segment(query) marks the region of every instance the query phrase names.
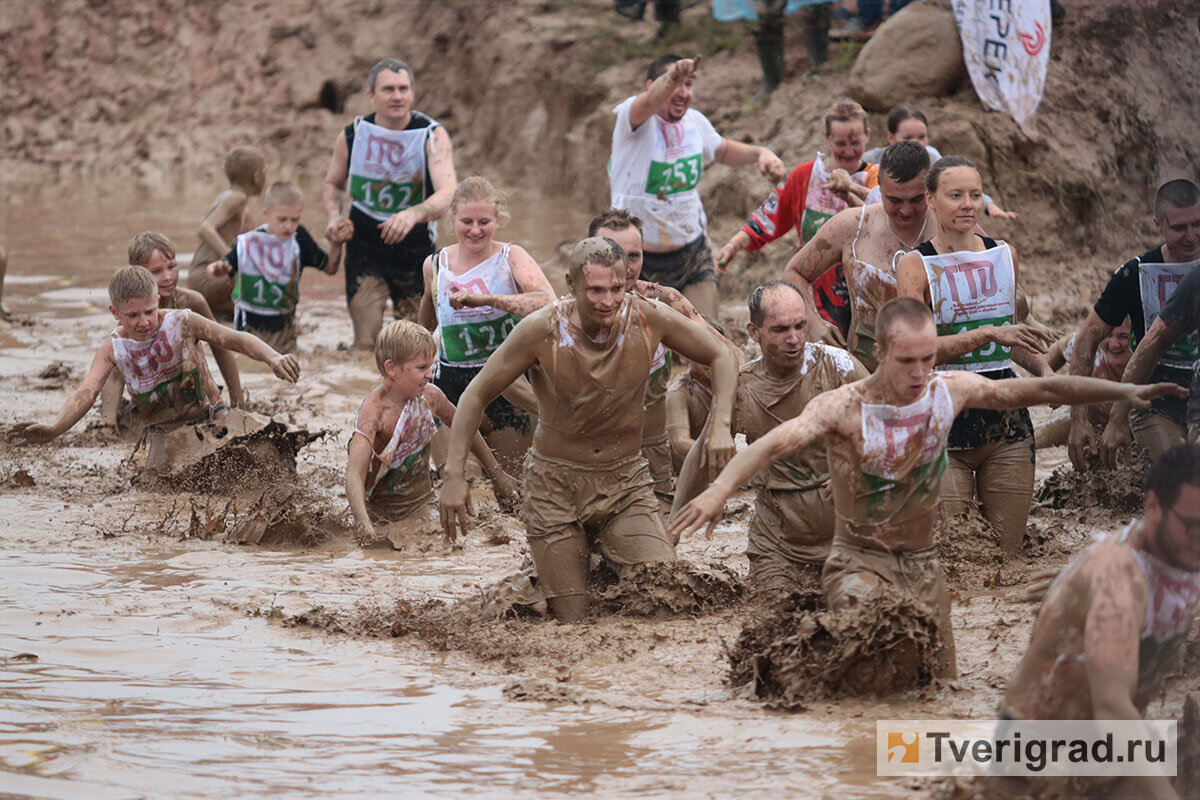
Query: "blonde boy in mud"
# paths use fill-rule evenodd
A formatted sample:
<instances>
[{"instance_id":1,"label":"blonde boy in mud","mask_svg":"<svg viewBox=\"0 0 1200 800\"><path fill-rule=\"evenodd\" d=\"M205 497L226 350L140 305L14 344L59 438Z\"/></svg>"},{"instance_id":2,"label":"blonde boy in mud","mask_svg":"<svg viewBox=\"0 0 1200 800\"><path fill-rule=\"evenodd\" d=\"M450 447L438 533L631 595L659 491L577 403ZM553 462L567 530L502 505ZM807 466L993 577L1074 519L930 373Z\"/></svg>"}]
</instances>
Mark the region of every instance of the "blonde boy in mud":
<instances>
[{"instance_id":1,"label":"blonde boy in mud","mask_svg":"<svg viewBox=\"0 0 1200 800\"><path fill-rule=\"evenodd\" d=\"M209 418L219 400L219 392L211 378L198 342L202 341L246 355L271 367L277 378L295 383L301 370L294 356L279 354L256 337L231 330L188 309L160 309L159 288L152 273L139 266L127 266L117 270L109 282L110 311L118 325L100 347L82 384L65 403L53 423L20 422L5 432L10 440L37 443L48 442L70 429L91 408L114 367L124 379L139 414L147 426L176 426Z\"/></svg>"},{"instance_id":2,"label":"blonde boy in mud","mask_svg":"<svg viewBox=\"0 0 1200 800\"><path fill-rule=\"evenodd\" d=\"M224 170L230 186L216 197L197 231L199 243L193 257L187 279L188 288L203 295L212 310L226 320L231 318L233 313L232 291L233 279L229 276L210 276L206 266L229 250L238 235L253 228L252 216L248 211L250 200L262 193L266 183L266 160L262 150L253 146L232 148L225 157Z\"/></svg>"},{"instance_id":3,"label":"blonde boy in mud","mask_svg":"<svg viewBox=\"0 0 1200 800\"><path fill-rule=\"evenodd\" d=\"M208 265L209 274L215 278L234 275L232 294L236 329L253 334L280 352L293 352L297 342L296 310L301 270L306 267L318 268L330 275L336 274L342 251L341 244L333 244L331 256L320 248L300 220L303 209L303 194L293 182L272 183L265 196L263 213L266 223L257 228L239 235L234 246L223 258Z\"/></svg>"},{"instance_id":4,"label":"blonde boy in mud","mask_svg":"<svg viewBox=\"0 0 1200 800\"><path fill-rule=\"evenodd\" d=\"M430 472L430 444L440 422L449 426L454 421L455 407L432 381L437 349L432 333L410 321L393 321L381 331L376 340L375 361L385 382L364 397L348 445L346 476L346 497L365 542L376 542L375 522L390 523L408 520L432 522L434 495ZM514 502L519 486L503 470L477 430L472 441L472 451L491 477L497 500L503 504ZM389 537L395 547L401 545L398 532Z\"/></svg>"},{"instance_id":5,"label":"blonde boy in mud","mask_svg":"<svg viewBox=\"0 0 1200 800\"><path fill-rule=\"evenodd\" d=\"M178 286L178 269L175 246L171 240L161 233L147 231L135 236L128 249L128 264L146 268L155 279L158 289L160 309L187 309L215 322L213 312L203 295L196 291ZM122 395L126 386L120 371L112 371L101 393L101 423L119 430L122 424ZM238 408L245 402L235 358L230 352L218 346L210 344L214 358L228 388L231 407Z\"/></svg>"}]
</instances>

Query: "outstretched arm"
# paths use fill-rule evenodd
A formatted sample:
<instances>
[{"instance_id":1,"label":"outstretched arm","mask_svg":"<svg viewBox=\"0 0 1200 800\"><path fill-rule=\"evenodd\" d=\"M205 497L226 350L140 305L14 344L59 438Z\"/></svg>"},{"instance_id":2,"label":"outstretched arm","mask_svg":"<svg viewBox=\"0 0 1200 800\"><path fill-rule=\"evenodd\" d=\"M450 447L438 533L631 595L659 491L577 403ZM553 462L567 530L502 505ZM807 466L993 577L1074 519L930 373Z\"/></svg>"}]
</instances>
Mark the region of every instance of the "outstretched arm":
<instances>
[{"instance_id":1,"label":"outstretched arm","mask_svg":"<svg viewBox=\"0 0 1200 800\"><path fill-rule=\"evenodd\" d=\"M519 324L491 356L460 397L451 428L450 442L440 499L441 520L445 534L453 542L459 530L465 535L467 528L467 515L471 513L469 506L469 494L464 475L466 455L474 435L476 435L486 406L536 362L535 354L540 334L541 318L536 316Z\"/></svg>"},{"instance_id":2,"label":"outstretched arm","mask_svg":"<svg viewBox=\"0 0 1200 800\"><path fill-rule=\"evenodd\" d=\"M1039 404L1086 404L1111 401L1126 401L1137 407L1147 407L1153 398L1161 396L1186 396L1188 391L1174 383L1163 383L1141 386L1087 377L1054 375L1042 378L1019 378L991 380L969 372L957 372L945 377L955 395L955 409L969 408L1006 409L1021 408Z\"/></svg>"},{"instance_id":3,"label":"outstretched arm","mask_svg":"<svg viewBox=\"0 0 1200 800\"><path fill-rule=\"evenodd\" d=\"M249 333L236 331L202 317L193 311L188 311L189 323L196 338L227 349L236 351L271 367L276 376L283 380L294 383L298 380L300 373L299 361L292 355L283 355L277 352L259 338Z\"/></svg>"},{"instance_id":4,"label":"outstretched arm","mask_svg":"<svg viewBox=\"0 0 1200 800\"><path fill-rule=\"evenodd\" d=\"M241 407L244 403L244 395L240 380L240 376L235 359L229 351L218 345L210 343L210 347L219 370L227 385L230 397L230 405L234 408ZM185 300L189 309L215 323L215 318L207 301L203 295L185 289L186 293Z\"/></svg>"},{"instance_id":5,"label":"outstretched arm","mask_svg":"<svg viewBox=\"0 0 1200 800\"><path fill-rule=\"evenodd\" d=\"M83 417L93 405L115 363L113 356L111 340L106 339L98 351L82 383L64 404L53 424L46 425L28 421L15 424L5 434L10 441L38 444L50 441L67 431Z\"/></svg>"},{"instance_id":6,"label":"outstretched arm","mask_svg":"<svg viewBox=\"0 0 1200 800\"><path fill-rule=\"evenodd\" d=\"M818 395L806 407L800 416L780 424L734 457L705 491L674 514L669 525L669 534L678 539L704 527L709 538L721 516L723 507L730 495L760 472L773 461L780 459L820 439L837 428L833 421L837 408L844 409L844 388Z\"/></svg>"},{"instance_id":7,"label":"outstretched arm","mask_svg":"<svg viewBox=\"0 0 1200 800\"><path fill-rule=\"evenodd\" d=\"M630 127L635 130L657 113L670 99L678 87L686 80L694 78L702 57L698 56L692 59L682 59L673 63L644 91L636 97L630 108L629 117Z\"/></svg>"},{"instance_id":8,"label":"outstretched arm","mask_svg":"<svg viewBox=\"0 0 1200 800\"><path fill-rule=\"evenodd\" d=\"M752 145L725 138L724 137L714 156L714 161L730 166L741 166L755 164L761 175L773 184L786 179L787 171L781 159L769 149L763 146Z\"/></svg>"}]
</instances>

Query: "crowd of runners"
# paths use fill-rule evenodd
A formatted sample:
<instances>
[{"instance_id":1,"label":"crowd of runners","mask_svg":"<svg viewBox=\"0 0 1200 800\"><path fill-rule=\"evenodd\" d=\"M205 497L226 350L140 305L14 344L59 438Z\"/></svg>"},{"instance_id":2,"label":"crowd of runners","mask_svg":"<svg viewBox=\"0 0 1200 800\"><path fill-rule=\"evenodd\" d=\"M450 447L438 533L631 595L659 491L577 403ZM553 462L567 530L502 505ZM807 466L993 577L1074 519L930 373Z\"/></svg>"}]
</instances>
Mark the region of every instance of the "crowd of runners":
<instances>
[{"instance_id":1,"label":"crowd of runners","mask_svg":"<svg viewBox=\"0 0 1200 800\"><path fill-rule=\"evenodd\" d=\"M1158 186L1152 212L1162 243L1117 268L1077 332L1063 337L1033 317L1016 248L987 234L988 216L1011 216L987 196L974 163L929 147L925 115L904 105L888 116L887 147L868 152L867 114L852 100L834 102L824 119L825 149L791 169L771 150L724 138L693 104L701 60L664 56L650 63L642 89L613 108L610 197L568 256L565 296L558 297L541 266L520 244L495 238L510 214L504 194L483 176L458 180L448 130L415 108L414 75L404 62L384 58L366 76L373 113L352 119L335 137L322 199L329 223L317 237L300 225L304 196L292 182L266 183L266 160L256 147L236 147L225 160L230 186L212 203L185 286L180 286L175 244L153 231L136 236L107 290L117 326L101 345L86 377L52 422L20 422L6 431L10 440L41 444L67 432L102 396L101 419L114 427L146 426L152 467L170 469L153 438L198 421L220 420L244 402L233 350L268 365L282 381L303 381L296 351L299 276L305 266L344 275L355 348L373 351L381 379L347 429L346 495L359 532L372 541L403 520L436 520L450 540L472 529L467 453L486 471L501 507L519 509L535 567L533 582L554 618L574 622L588 615L588 573L596 552L619 573L633 565L674 561L679 538L715 528L728 497L749 484L756 494L745 540L752 585L764 594L819 590L831 612L868 604L880 592L907 594L937 619L939 674L956 671L950 596L938 555L934 524L978 509L1011 559L1021 552L1034 488L1035 446L1066 442L1076 470L1113 468L1134 441L1149 455L1144 516L1077 555L1046 591L1026 654L1004 697L1005 718L1136 719L1180 652L1200 609L1200 471L1196 466L1200 394L1200 188L1184 177ZM798 248L779 275L749 293L747 334L759 353L749 361L718 321L718 275L734 268L740 251L762 248L795 230ZM757 170L772 187L738 232L713 255L698 183L712 162ZM1041 403L1071 408L1036 432L1028 408ZM448 214L457 242L438 250L436 225ZM1166 782L1142 778L1147 796L1174 796ZM201 342L208 342L227 394L213 381Z\"/></svg>"}]
</instances>

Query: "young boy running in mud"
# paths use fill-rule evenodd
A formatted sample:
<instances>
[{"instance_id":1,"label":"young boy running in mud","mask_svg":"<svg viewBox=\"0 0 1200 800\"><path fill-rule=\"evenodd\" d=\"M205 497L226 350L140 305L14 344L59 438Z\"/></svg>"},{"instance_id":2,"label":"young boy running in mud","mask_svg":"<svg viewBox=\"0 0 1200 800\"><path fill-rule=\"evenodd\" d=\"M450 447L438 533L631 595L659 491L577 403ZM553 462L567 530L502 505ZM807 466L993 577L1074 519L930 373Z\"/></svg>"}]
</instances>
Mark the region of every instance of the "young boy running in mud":
<instances>
[{"instance_id":1,"label":"young boy running in mud","mask_svg":"<svg viewBox=\"0 0 1200 800\"><path fill-rule=\"evenodd\" d=\"M1173 447L1158 458L1146 475L1144 515L1119 534L1109 535L1073 558L1050 586L1037 616L1025 654L1010 682L999 711L1001 719L1084 720L1141 720L1151 699L1160 692L1163 680L1174 670L1200 608L1200 471L1200 446L1189 444ZM1179 797L1165 777L1123 778L1120 787L1109 787L1104 796ZM1091 782L1089 797L1100 787Z\"/></svg>"},{"instance_id":2,"label":"young boy running in mud","mask_svg":"<svg viewBox=\"0 0 1200 800\"><path fill-rule=\"evenodd\" d=\"M1131 321L1130 344L1135 350L1182 279L1200 264L1200 189L1191 181L1182 179L1166 182L1157 191L1153 209L1155 225L1164 242L1116 269L1079 331L1069 372L1074 375L1091 375L1098 343L1128 316ZM1149 409L1135 412L1127 418L1112 417L1103 436L1109 440L1108 452L1124 446L1134 437L1153 459L1185 437L1186 402L1168 396L1153 403ZM1173 381L1184 387L1190 384L1193 363L1200 357L1200 335L1190 332L1162 353L1152 373L1156 381ZM1077 471L1087 469L1087 453L1095 451L1096 439L1084 408L1072 409L1072 422L1068 442L1069 455Z\"/></svg>"},{"instance_id":3,"label":"young boy running in mud","mask_svg":"<svg viewBox=\"0 0 1200 800\"><path fill-rule=\"evenodd\" d=\"M938 221L938 233L898 260L897 295L926 302L934 311L938 325L938 370L970 372L992 380L1017 377L1011 363L1015 360L1039 376L1052 373L1045 361L1029 351L1044 352L1053 341L1053 336L1039 337L1016 326L1019 261L1014 247L979 234L977 224L982 208L981 177L970 160L955 156L940 159L926 174L926 202ZM999 534L1002 551L1009 557L1017 556L1024 537L1033 490L1035 468L1033 426L1027 408L997 410L985 407L966 410L957 417L949 436L950 455L947 478L943 483L942 511L945 518L959 517L976 507Z\"/></svg>"},{"instance_id":4,"label":"young boy running in mud","mask_svg":"<svg viewBox=\"0 0 1200 800\"><path fill-rule=\"evenodd\" d=\"M684 535L704 527L710 536L730 495L771 463L823 440L829 465L836 523L833 542L822 576L825 598L832 612L845 611L857 603L869 603L873 591L902 592L927 605L937 621L941 642L937 657L940 675L955 675L954 641L950 621L950 599L933 536L941 479L947 465L948 438L956 413L967 408L1018 408L1039 403L1081 403L1125 399L1144 407L1152 397L1180 392L1174 384L1133 387L1101 380L1058 376L1034 379L989 380L969 371L933 372L941 344L929 305L911 298L896 298L883 305L877 321L877 371L867 378L812 398L800 416L780 424L735 457L715 482L672 518L671 532Z\"/></svg>"},{"instance_id":5,"label":"young boy running in mud","mask_svg":"<svg viewBox=\"0 0 1200 800\"><path fill-rule=\"evenodd\" d=\"M842 264L848 289L850 322L847 340L849 351L869 369L874 369L875 319L883 303L897 295L896 268L899 257L939 234L938 220L927 204L925 179L931 164L925 148L914 142L905 141L891 145L885 150L879 166L880 203L841 211L824 224L789 261L783 277L799 286L809 300L813 299L812 284L838 264ZM1019 324L995 332L1006 345L1021 343L1039 332L1030 326Z\"/></svg>"},{"instance_id":6,"label":"young boy running in mud","mask_svg":"<svg viewBox=\"0 0 1200 800\"><path fill-rule=\"evenodd\" d=\"M199 292L178 286L178 269L175 246L169 238L158 232L144 232L134 237L128 249L128 264L147 268L157 283L160 309L187 309L215 322L215 318L207 301ZM119 371L112 371L101 394L101 421L118 431L121 423L122 397L126 384ZM215 360L228 388L231 408L238 408L245 402L235 358L230 352L219 346L209 344Z\"/></svg>"},{"instance_id":7,"label":"young boy running in mud","mask_svg":"<svg viewBox=\"0 0 1200 800\"><path fill-rule=\"evenodd\" d=\"M626 292L627 256L614 241L592 237L577 243L569 258L567 281L570 294L522 320L463 394L452 430L441 500L443 523L449 537L467 529L467 488L463 474L467 446L486 405L513 381L528 370L538 403L538 423L526 462L523 518L541 589L553 614L562 621L578 621L586 612L591 543L619 569L627 565L674 560L674 546L667 537L640 449L644 401L654 351L660 343L713 369L715 393L708 447L709 462L719 469L734 452L729 425L736 374L735 358L707 330L665 306Z\"/></svg>"},{"instance_id":8,"label":"young boy running in mud","mask_svg":"<svg viewBox=\"0 0 1200 800\"><path fill-rule=\"evenodd\" d=\"M193 256L187 278L188 288L204 296L212 311L227 320L232 318L233 312L232 294L234 283L231 276L214 277L208 273L207 265L231 249L237 236L253 227L252 217L248 210L250 200L263 192L266 178L266 159L262 151L253 145L230 149L224 161L224 172L231 185L216 197L197 231L199 243Z\"/></svg>"},{"instance_id":9,"label":"young boy running in mud","mask_svg":"<svg viewBox=\"0 0 1200 800\"><path fill-rule=\"evenodd\" d=\"M373 543L377 538L373 522L391 523L406 520L433 522L434 496L430 473L430 445L439 422L451 425L456 410L441 390L431 382L438 349L431 333L410 321L393 321L376 337L375 360L384 382L363 399L349 443L346 473L346 496L364 540ZM515 502L518 488L515 481L501 469L493 454L477 431L470 448L492 478L496 498L502 505ZM393 546L400 543L392 534Z\"/></svg>"},{"instance_id":10,"label":"young boy running in mud","mask_svg":"<svg viewBox=\"0 0 1200 800\"><path fill-rule=\"evenodd\" d=\"M8 429L7 438L34 444L48 442L70 429L93 405L112 369L120 370L143 422L151 426L176 426L209 418L220 397L197 342L202 341L241 353L270 367L278 378L295 383L301 370L294 356L279 354L253 335L235 332L188 309L159 309L159 289L153 276L142 266L129 266L118 269L109 282L110 312L118 324L99 349L82 384L66 402L53 423L20 422Z\"/></svg>"},{"instance_id":11,"label":"young boy running in mud","mask_svg":"<svg viewBox=\"0 0 1200 800\"><path fill-rule=\"evenodd\" d=\"M275 182L267 191L264 202L265 225L238 236L234 247L221 259L208 265L208 271L214 278L233 275L234 322L237 330L250 332L280 352L293 352L297 343L296 311L301 272L304 267L318 268L330 275L336 274L343 247L335 243L329 256L321 249L300 221L303 208L303 194L293 182Z\"/></svg>"},{"instance_id":12,"label":"young boy running in mud","mask_svg":"<svg viewBox=\"0 0 1200 800\"><path fill-rule=\"evenodd\" d=\"M770 281L755 288L750 296L748 334L760 347L762 356L741 366L734 415L734 433L744 433L751 444L779 425L800 415L808 403L820 394L867 377L867 371L844 350L808 340L808 311L803 297L795 285L782 281ZM749 526L747 545L751 582L760 592L785 594L794 591L818 588L835 527L829 482L830 473L824 448L815 443L774 461L752 478L756 494L755 510ZM699 456L691 457L681 471L676 501L677 506L700 490L699 482L693 479Z\"/></svg>"}]
</instances>

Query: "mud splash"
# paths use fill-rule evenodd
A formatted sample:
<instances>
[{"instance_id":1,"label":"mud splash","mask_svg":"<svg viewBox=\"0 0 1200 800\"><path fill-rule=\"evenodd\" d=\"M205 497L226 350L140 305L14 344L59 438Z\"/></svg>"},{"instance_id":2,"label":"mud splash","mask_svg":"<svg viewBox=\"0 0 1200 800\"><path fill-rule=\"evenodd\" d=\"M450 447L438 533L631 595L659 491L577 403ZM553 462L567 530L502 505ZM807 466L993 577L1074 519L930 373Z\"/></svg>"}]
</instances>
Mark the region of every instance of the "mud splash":
<instances>
[{"instance_id":1,"label":"mud splash","mask_svg":"<svg viewBox=\"0 0 1200 800\"><path fill-rule=\"evenodd\" d=\"M163 477L144 473L138 481L150 488L158 484L171 490L223 495L232 495L269 489L282 484L294 484L296 472L295 458L303 447L328 435L327 430L313 433L303 429L294 430L273 419L265 427L251 434L237 437L227 442L219 442L229 433L218 424L193 425L198 441L208 437L218 441L217 450Z\"/></svg>"},{"instance_id":2,"label":"mud splash","mask_svg":"<svg viewBox=\"0 0 1200 800\"><path fill-rule=\"evenodd\" d=\"M946 573L948 582L956 588L978 589L1014 585L1022 579L1025 571L1022 565L1006 558L1000 546L998 531L976 510L972 509L968 513L949 518L940 518L935 525L935 539L938 543L940 561Z\"/></svg>"},{"instance_id":3,"label":"mud splash","mask_svg":"<svg viewBox=\"0 0 1200 800\"><path fill-rule=\"evenodd\" d=\"M1144 493L1141 482L1150 465L1144 450L1134 447L1130 462L1114 471L1105 470L1098 462L1090 463L1087 472L1079 473L1069 464L1058 467L1035 488L1034 499L1036 504L1049 508L1088 511L1102 509L1122 515L1137 514L1143 509Z\"/></svg>"},{"instance_id":4,"label":"mud splash","mask_svg":"<svg viewBox=\"0 0 1200 800\"><path fill-rule=\"evenodd\" d=\"M619 580L595 594L592 606L596 613L651 617L705 614L717 609L732 606L744 596L745 588L742 577L727 566L719 564L699 565L684 561L634 565L625 568Z\"/></svg>"},{"instance_id":5,"label":"mud splash","mask_svg":"<svg viewBox=\"0 0 1200 800\"><path fill-rule=\"evenodd\" d=\"M934 672L934 651L936 644L936 621L924 606L904 597L879 592L851 611L837 614L819 609L817 594L794 595L759 620L747 624L730 655L730 683L763 700L769 707L800 711L811 701L844 696L885 696L930 685Z\"/></svg>"}]
</instances>

